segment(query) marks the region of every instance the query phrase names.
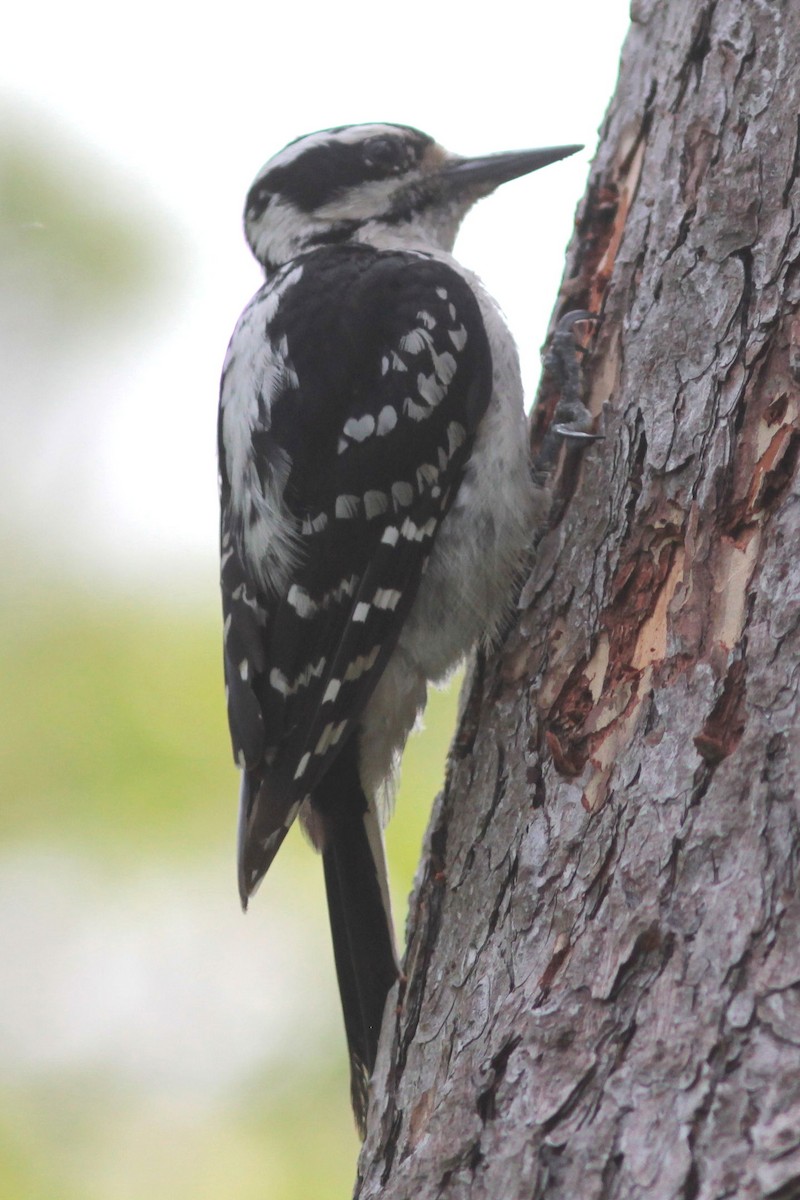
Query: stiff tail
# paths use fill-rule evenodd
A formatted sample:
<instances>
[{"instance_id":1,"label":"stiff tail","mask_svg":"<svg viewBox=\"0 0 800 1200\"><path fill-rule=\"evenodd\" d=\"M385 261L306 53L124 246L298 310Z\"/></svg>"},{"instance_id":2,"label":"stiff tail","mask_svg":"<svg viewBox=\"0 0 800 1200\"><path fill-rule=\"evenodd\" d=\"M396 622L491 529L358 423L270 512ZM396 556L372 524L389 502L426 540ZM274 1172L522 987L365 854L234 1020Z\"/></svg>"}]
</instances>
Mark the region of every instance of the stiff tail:
<instances>
[{"instance_id":1,"label":"stiff tail","mask_svg":"<svg viewBox=\"0 0 800 1200\"><path fill-rule=\"evenodd\" d=\"M370 805L359 782L357 766L357 737L353 737L344 748L313 797L313 806L323 825L323 864L335 961L351 1065L351 1099L358 1128L363 1137L367 1109L369 1080L374 1067L386 996L398 976L381 829L374 807Z\"/></svg>"}]
</instances>

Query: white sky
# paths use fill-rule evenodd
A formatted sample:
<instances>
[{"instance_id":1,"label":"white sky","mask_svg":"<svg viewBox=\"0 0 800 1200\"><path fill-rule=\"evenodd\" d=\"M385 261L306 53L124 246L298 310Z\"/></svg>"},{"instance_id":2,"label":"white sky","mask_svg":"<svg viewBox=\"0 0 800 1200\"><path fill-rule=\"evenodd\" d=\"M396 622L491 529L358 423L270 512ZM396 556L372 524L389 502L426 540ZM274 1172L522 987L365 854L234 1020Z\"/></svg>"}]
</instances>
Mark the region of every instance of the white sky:
<instances>
[{"instance_id":1,"label":"white sky","mask_svg":"<svg viewBox=\"0 0 800 1200\"><path fill-rule=\"evenodd\" d=\"M163 214L176 246L179 278L167 301L130 321L131 328L83 340L60 374L63 422L55 418L27 503L49 522L60 513L62 549L82 549L125 570L163 580L165 563L210 571L216 551L215 409L219 368L234 321L261 279L241 237L240 214L246 190L260 165L287 141L309 130L353 121L390 120L417 125L454 150L467 153L585 141L585 154L506 187L471 213L457 246L458 256L481 274L504 308L520 345L530 391L538 374L538 353L559 279L565 246L602 115L613 87L628 14L625 0L574 0L563 6L495 2L469 14L463 3L269 4L238 0L208 7L144 0L125 9L77 0L72 5L15 6L6 14L2 71L5 95L15 110L37 118L53 144L75 142L104 160L129 200ZM43 444L26 448L23 428L19 454L25 462ZM76 407L89 414L75 425Z\"/></svg>"}]
</instances>

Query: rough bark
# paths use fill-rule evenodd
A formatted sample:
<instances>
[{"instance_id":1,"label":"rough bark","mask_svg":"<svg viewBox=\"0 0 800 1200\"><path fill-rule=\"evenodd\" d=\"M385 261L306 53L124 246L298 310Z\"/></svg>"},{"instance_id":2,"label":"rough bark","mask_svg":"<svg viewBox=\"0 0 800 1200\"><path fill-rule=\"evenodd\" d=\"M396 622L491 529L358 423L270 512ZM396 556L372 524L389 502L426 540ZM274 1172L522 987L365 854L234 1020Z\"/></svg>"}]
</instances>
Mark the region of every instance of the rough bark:
<instances>
[{"instance_id":1,"label":"rough bark","mask_svg":"<svg viewBox=\"0 0 800 1200\"><path fill-rule=\"evenodd\" d=\"M356 1195L363 1198L695 1198L800 1197L800 904L797 893L800 762L800 403L799 231L800 99L800 4L758 0L637 0L614 98L577 223L560 308L603 309L587 362L591 404L607 439L562 471L560 518L540 543L536 566L523 592L518 624L497 656L476 672L444 792L436 804L412 903L404 994L384 1032Z\"/></svg>"}]
</instances>

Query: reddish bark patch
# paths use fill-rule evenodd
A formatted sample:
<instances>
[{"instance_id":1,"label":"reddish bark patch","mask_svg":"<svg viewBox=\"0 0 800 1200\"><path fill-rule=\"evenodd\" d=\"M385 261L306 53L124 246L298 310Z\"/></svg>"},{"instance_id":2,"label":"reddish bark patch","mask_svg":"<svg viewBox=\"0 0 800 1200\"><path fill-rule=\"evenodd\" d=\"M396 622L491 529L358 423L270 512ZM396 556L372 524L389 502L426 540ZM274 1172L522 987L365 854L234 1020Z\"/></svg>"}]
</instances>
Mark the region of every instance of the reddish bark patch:
<instances>
[{"instance_id":1,"label":"reddish bark patch","mask_svg":"<svg viewBox=\"0 0 800 1200\"><path fill-rule=\"evenodd\" d=\"M734 752L740 741L745 727L744 709L746 694L746 667L743 659L737 659L731 666L726 676L721 694L701 731L693 740L700 756L710 764L715 765Z\"/></svg>"}]
</instances>

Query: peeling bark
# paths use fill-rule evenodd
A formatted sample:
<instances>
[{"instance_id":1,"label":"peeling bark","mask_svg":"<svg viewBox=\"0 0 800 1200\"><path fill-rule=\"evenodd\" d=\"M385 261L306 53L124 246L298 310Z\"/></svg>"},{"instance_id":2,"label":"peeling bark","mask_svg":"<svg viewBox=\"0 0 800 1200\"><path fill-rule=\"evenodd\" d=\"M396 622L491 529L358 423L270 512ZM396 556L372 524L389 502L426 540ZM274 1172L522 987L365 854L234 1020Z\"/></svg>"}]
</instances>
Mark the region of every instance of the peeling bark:
<instances>
[{"instance_id":1,"label":"peeling bark","mask_svg":"<svg viewBox=\"0 0 800 1200\"><path fill-rule=\"evenodd\" d=\"M410 913L405 990L384 1030L356 1195L362 1198L570 1198L800 1198L800 832L800 386L800 5L757 0L633 0L633 23L569 256L561 307L603 311L587 361L591 409L601 420L607 440L561 470L559 521L545 533L521 599L518 624L497 656L476 670L446 785L433 814ZM543 393L533 429L539 440L555 398Z\"/></svg>"}]
</instances>

